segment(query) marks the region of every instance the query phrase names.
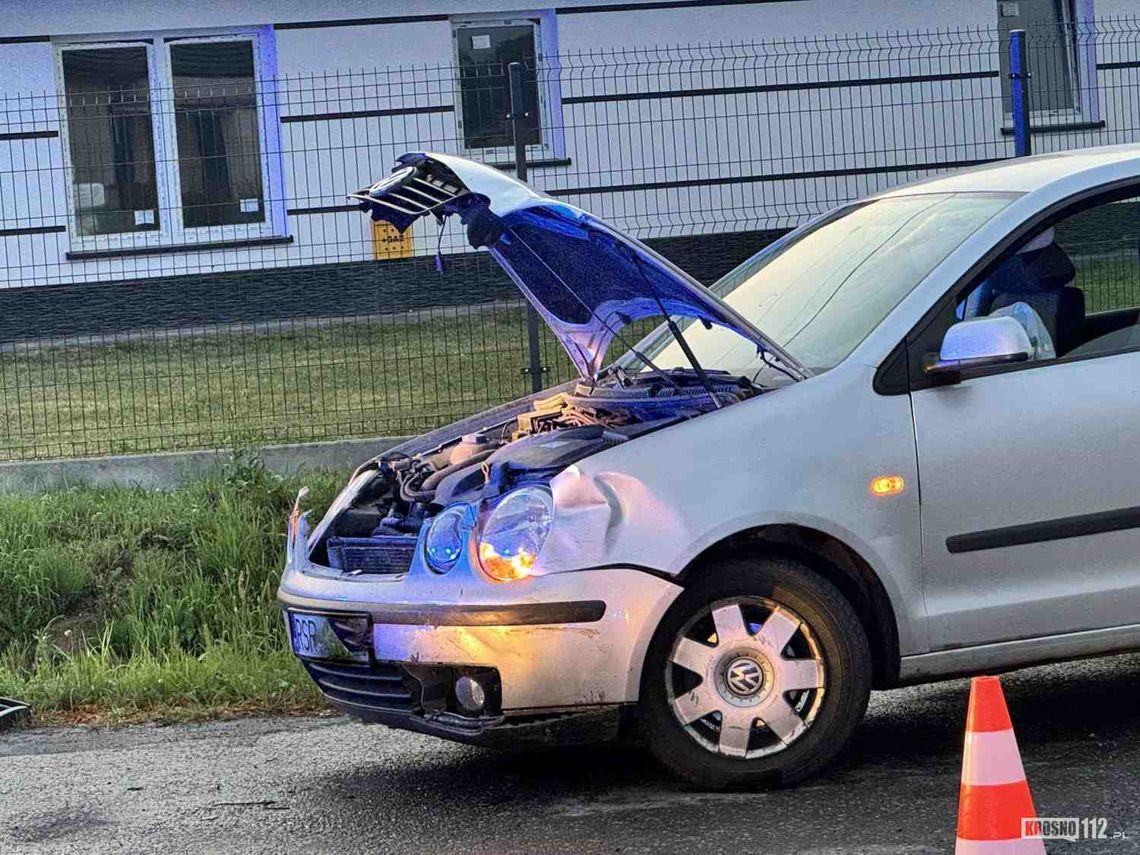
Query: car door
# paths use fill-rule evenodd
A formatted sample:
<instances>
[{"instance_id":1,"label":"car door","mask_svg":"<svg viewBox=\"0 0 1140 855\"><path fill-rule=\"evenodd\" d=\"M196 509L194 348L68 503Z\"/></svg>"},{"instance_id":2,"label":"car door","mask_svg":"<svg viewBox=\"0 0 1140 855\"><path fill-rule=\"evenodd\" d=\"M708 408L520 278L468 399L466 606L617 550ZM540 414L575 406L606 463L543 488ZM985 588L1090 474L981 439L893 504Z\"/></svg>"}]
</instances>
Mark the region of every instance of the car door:
<instances>
[{"instance_id":1,"label":"car door","mask_svg":"<svg viewBox=\"0 0 1140 855\"><path fill-rule=\"evenodd\" d=\"M1053 325L1058 357L990 370L954 384L915 389L911 394L919 468L924 576L932 648L937 650L1140 624L1140 415L1140 263L1136 250L1140 229L1140 205L1127 210L1106 205L1080 212L1056 224L1056 242L1072 262L1069 288L1079 290L1084 307ZM963 295L976 294L986 280L963 290Z\"/></svg>"},{"instance_id":2,"label":"car door","mask_svg":"<svg viewBox=\"0 0 1140 855\"><path fill-rule=\"evenodd\" d=\"M925 389L912 394L920 479L924 579L932 644L935 650L1140 623L1140 456L1135 450L1140 431L1140 353L1134 352L971 378L956 385Z\"/></svg>"}]
</instances>

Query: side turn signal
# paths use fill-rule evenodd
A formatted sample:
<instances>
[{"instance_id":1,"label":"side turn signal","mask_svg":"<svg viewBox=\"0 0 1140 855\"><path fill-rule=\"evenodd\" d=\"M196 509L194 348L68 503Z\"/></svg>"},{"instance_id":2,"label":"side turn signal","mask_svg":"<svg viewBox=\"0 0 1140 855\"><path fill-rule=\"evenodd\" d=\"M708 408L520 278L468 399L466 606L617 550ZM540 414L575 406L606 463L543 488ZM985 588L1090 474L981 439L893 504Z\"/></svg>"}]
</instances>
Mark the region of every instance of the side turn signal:
<instances>
[{"instance_id":1,"label":"side turn signal","mask_svg":"<svg viewBox=\"0 0 1140 855\"><path fill-rule=\"evenodd\" d=\"M870 491L875 496L882 497L896 495L902 493L905 488L905 479L900 475L890 475L886 476L879 476L872 479L870 483Z\"/></svg>"}]
</instances>

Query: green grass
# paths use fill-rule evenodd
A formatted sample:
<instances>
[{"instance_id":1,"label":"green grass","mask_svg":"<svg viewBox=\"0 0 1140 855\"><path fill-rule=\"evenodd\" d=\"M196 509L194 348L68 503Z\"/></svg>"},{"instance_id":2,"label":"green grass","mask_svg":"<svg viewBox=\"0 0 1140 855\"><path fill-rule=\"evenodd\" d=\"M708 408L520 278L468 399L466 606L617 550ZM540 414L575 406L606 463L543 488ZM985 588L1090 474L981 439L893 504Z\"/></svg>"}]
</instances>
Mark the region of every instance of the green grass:
<instances>
[{"instance_id":1,"label":"green grass","mask_svg":"<svg viewBox=\"0 0 1140 855\"><path fill-rule=\"evenodd\" d=\"M429 316L340 321L191 333L152 333L129 341L70 344L0 355L0 460L134 453L417 433L529 392L525 313L521 307L497 305L434 310ZM568 359L543 326L542 343L548 384L571 377Z\"/></svg>"},{"instance_id":2,"label":"green grass","mask_svg":"<svg viewBox=\"0 0 1140 855\"><path fill-rule=\"evenodd\" d=\"M78 488L34 497L0 495L0 694L30 701L41 718L94 714L119 718L187 710L312 708L318 704L317 694L290 653L274 595L283 560L284 524L293 497L302 480L311 487L313 513L322 513L343 481L343 474L317 473L292 481L274 478L254 460L240 459L218 477L162 493L128 488Z\"/></svg>"},{"instance_id":3,"label":"green grass","mask_svg":"<svg viewBox=\"0 0 1140 855\"><path fill-rule=\"evenodd\" d=\"M1133 252L1121 252L1095 257L1074 259L1076 270L1076 283L1085 293L1087 313L1101 312L1140 306L1140 262Z\"/></svg>"}]
</instances>

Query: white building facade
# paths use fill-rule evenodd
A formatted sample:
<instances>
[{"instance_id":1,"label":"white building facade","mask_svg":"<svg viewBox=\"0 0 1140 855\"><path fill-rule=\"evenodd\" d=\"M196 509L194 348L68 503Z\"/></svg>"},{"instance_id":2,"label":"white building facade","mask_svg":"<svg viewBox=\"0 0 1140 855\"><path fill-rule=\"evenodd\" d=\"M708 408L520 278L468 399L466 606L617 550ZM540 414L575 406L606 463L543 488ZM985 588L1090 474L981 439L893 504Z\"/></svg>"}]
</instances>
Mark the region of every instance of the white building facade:
<instances>
[{"instance_id":1,"label":"white building facade","mask_svg":"<svg viewBox=\"0 0 1140 855\"><path fill-rule=\"evenodd\" d=\"M192 305L142 312L159 324L239 319L239 308L210 314L218 294L245 287L244 310L291 312L283 270L329 269L298 281L318 291L362 262L463 252L461 236L418 227L410 242L376 231L343 197L387 172L395 156L411 148L443 149L510 167L513 154L501 66L517 59L526 65L527 147L531 182L648 239L705 236L685 250L703 274L700 247L719 246L713 236L770 234L832 205L913 176L1011 155L1005 39L1009 30L1035 21L1061 35L1035 49L1034 143L1039 150L1125 141L1140 127L1131 83L1140 63L1140 34L1111 20L1132 10L1132 0L957 0L932 4L897 0L605 0L587 5L565 0L528 8L498 0L374 2L205 2L181 5L148 0L110 4L8 0L0 46L4 108L0 121L0 306L12 319L0 338L23 334L31 318L51 311L35 289L63 289L69 310L81 313L91 290L156 281L144 300L176 301L184 294ZM745 239L730 255L748 254L756 243ZM129 314L132 297L123 292L120 312ZM82 323L68 323L58 331L86 331Z\"/></svg>"}]
</instances>

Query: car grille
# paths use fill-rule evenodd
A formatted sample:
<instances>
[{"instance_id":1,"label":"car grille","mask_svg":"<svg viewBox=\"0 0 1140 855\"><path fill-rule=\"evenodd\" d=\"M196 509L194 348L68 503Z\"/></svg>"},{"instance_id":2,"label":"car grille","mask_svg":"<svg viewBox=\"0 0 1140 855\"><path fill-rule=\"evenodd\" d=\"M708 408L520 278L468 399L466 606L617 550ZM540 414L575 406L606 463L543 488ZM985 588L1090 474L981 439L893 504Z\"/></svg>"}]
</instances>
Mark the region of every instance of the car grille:
<instances>
[{"instance_id":1,"label":"car grille","mask_svg":"<svg viewBox=\"0 0 1140 855\"><path fill-rule=\"evenodd\" d=\"M332 700L374 710L411 711L417 704L415 691L409 686L415 685L401 667L390 663L376 663L365 665L325 661L302 660L305 668L323 693Z\"/></svg>"},{"instance_id":2,"label":"car grille","mask_svg":"<svg viewBox=\"0 0 1140 855\"><path fill-rule=\"evenodd\" d=\"M417 541L415 537L405 536L380 536L366 538L330 537L327 545L330 567L349 573L391 575L407 573L414 557Z\"/></svg>"}]
</instances>

